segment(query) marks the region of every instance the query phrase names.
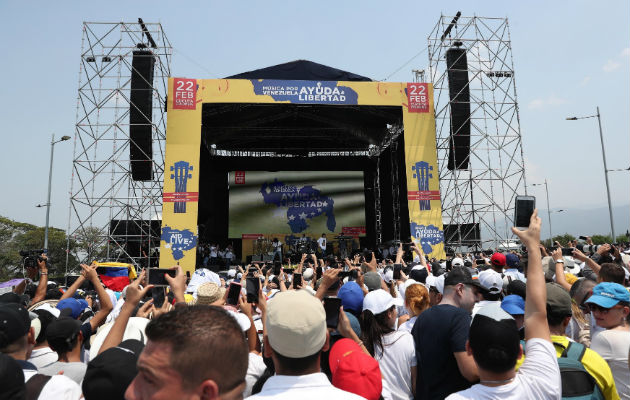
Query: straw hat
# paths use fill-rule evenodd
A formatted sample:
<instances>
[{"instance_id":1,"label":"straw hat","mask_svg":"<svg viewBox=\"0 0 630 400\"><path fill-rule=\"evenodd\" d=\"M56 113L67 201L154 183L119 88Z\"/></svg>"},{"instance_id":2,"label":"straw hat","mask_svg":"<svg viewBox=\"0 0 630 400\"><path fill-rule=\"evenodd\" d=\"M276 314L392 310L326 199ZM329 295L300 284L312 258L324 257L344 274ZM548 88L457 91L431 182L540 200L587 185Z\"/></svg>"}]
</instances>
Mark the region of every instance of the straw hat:
<instances>
[{"instance_id":1,"label":"straw hat","mask_svg":"<svg viewBox=\"0 0 630 400\"><path fill-rule=\"evenodd\" d=\"M225 294L225 288L219 287L216 283L210 282L206 282L199 286L197 292L197 305L210 305L219 300L223 298Z\"/></svg>"}]
</instances>

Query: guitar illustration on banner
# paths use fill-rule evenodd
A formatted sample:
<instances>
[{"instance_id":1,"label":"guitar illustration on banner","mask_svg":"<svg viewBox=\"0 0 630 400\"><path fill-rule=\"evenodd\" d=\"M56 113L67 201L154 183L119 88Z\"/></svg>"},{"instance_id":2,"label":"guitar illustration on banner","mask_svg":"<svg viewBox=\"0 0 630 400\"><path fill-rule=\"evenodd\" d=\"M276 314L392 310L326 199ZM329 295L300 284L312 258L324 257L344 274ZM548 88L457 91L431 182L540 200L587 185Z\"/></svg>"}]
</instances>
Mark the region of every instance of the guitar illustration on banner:
<instances>
[{"instance_id":1,"label":"guitar illustration on banner","mask_svg":"<svg viewBox=\"0 0 630 400\"><path fill-rule=\"evenodd\" d=\"M440 194L439 190L429 190L429 185L430 179L433 179L433 175L431 172L434 168L427 162L423 161L419 161L412 166L413 176L417 181L418 187L418 191L408 191L408 200L415 200L419 201L420 211L431 210L431 200L440 200Z\"/></svg>"},{"instance_id":2,"label":"guitar illustration on banner","mask_svg":"<svg viewBox=\"0 0 630 400\"><path fill-rule=\"evenodd\" d=\"M199 196L198 192L187 192L187 187L188 179L192 178L193 167L187 161L179 161L174 163L175 164L169 168L172 172L170 178L175 180L175 192L168 193L164 192L163 199L164 202L174 202L174 213L186 213L186 202L197 202Z\"/></svg>"}]
</instances>

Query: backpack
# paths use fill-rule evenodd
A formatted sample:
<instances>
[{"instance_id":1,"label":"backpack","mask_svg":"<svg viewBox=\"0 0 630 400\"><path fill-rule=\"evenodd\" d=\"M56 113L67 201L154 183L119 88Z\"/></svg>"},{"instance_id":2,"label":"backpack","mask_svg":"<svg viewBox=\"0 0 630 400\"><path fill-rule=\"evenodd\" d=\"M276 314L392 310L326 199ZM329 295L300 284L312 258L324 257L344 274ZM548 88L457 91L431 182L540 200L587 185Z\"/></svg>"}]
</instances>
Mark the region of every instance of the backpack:
<instances>
[{"instance_id":1,"label":"backpack","mask_svg":"<svg viewBox=\"0 0 630 400\"><path fill-rule=\"evenodd\" d=\"M579 343L569 341L569 345L565 348L562 344L555 342L553 344L564 348L561 356L557 359L560 371L562 390L562 399L581 400L603 400L605 399L596 381L593 376L589 374L582 363L582 359L586 350L585 346ZM521 341L523 348L525 348L525 341Z\"/></svg>"},{"instance_id":2,"label":"backpack","mask_svg":"<svg viewBox=\"0 0 630 400\"><path fill-rule=\"evenodd\" d=\"M563 351L560 358L558 358L558 363L560 368L562 387L562 399L599 399L603 400L604 397L593 376L588 373L582 363L582 359L587 348L582 344L570 341L568 346Z\"/></svg>"}]
</instances>

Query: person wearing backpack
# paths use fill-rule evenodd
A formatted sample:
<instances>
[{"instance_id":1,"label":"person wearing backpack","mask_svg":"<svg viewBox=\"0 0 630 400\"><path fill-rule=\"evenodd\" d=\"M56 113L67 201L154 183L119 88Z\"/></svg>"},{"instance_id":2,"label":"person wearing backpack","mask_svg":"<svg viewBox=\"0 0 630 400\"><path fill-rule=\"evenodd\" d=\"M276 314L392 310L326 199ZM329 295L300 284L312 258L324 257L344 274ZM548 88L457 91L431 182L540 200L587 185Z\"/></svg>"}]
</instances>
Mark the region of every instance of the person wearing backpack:
<instances>
[{"instance_id":1,"label":"person wearing backpack","mask_svg":"<svg viewBox=\"0 0 630 400\"><path fill-rule=\"evenodd\" d=\"M568 292L557 283L546 283L547 297L547 318L551 335L551 340L555 348L561 375L563 392L562 399L598 399L615 400L620 399L611 370L606 361L596 352L583 345L568 338L565 333L572 316L571 298ZM517 367L521 365L528 355L524 353L524 357L519 360Z\"/></svg>"}]
</instances>

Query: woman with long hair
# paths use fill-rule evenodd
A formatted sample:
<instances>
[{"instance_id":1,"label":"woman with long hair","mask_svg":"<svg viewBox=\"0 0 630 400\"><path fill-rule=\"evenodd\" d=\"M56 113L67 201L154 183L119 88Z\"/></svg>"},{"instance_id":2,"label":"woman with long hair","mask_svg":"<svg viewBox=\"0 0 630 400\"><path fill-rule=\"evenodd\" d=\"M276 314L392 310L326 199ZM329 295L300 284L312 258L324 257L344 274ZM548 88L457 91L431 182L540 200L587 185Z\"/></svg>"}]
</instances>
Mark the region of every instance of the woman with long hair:
<instances>
[{"instance_id":1,"label":"woman with long hair","mask_svg":"<svg viewBox=\"0 0 630 400\"><path fill-rule=\"evenodd\" d=\"M379 289L368 293L365 297L363 303L363 310L360 320L363 343L371 355L378 361L384 380L392 395L392 399L403 400L413 399L415 391L416 365L415 349L413 338L410 333L405 331L395 330L397 315L396 307L402 305L401 298L394 298L385 290Z\"/></svg>"},{"instance_id":2,"label":"woman with long hair","mask_svg":"<svg viewBox=\"0 0 630 400\"><path fill-rule=\"evenodd\" d=\"M429 292L425 286L419 283L417 283L409 286L405 291L405 301L404 305L407 310L410 317L406 322L399 326L398 330L406 331L410 333L419 315L429 307L430 300L429 297Z\"/></svg>"}]
</instances>

